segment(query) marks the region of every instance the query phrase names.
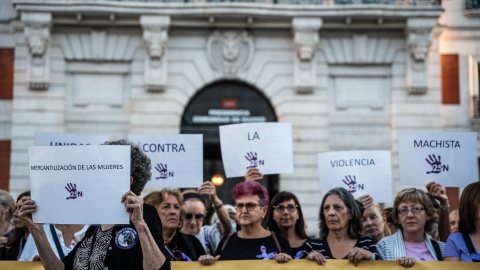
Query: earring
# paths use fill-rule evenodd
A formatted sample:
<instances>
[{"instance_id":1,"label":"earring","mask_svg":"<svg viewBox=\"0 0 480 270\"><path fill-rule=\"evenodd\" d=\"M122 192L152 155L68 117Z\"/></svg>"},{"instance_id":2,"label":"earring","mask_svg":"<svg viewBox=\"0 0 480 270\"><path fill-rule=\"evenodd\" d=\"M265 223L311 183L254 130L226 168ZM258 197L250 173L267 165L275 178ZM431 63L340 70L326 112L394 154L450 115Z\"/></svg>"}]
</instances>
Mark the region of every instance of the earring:
<instances>
[{"instance_id":1,"label":"earring","mask_svg":"<svg viewBox=\"0 0 480 270\"><path fill-rule=\"evenodd\" d=\"M181 221L179 221L179 225L176 227L180 228L184 225L183 224Z\"/></svg>"}]
</instances>

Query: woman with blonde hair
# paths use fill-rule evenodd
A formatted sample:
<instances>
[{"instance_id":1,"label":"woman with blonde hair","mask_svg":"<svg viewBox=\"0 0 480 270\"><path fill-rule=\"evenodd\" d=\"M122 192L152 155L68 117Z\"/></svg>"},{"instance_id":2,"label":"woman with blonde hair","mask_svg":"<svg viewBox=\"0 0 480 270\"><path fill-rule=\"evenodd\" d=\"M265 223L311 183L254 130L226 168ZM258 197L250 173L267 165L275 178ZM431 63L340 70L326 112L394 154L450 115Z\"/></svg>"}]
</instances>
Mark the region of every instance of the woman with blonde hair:
<instances>
[{"instance_id":1,"label":"woman with blonde hair","mask_svg":"<svg viewBox=\"0 0 480 270\"><path fill-rule=\"evenodd\" d=\"M413 266L416 260L427 261L442 261L445 247L445 243L432 240L427 236L427 232L431 231L434 221L435 209L428 195L422 190L414 188L408 188L399 192L394 200L393 209L393 221L402 228L394 234L383 238L377 243L377 250L384 260L389 260L391 261L398 260L401 266L408 267Z\"/></svg>"},{"instance_id":2,"label":"woman with blonde hair","mask_svg":"<svg viewBox=\"0 0 480 270\"><path fill-rule=\"evenodd\" d=\"M199 240L194 235L184 234L180 232L185 218L185 209L183 205L183 197L181 193L178 189L171 189L165 188L160 191L149 193L144 199L145 203L152 205L157 209L162 225L162 233L167 250L170 254L170 260L181 261L196 261L200 255L204 255L205 251Z\"/></svg>"}]
</instances>

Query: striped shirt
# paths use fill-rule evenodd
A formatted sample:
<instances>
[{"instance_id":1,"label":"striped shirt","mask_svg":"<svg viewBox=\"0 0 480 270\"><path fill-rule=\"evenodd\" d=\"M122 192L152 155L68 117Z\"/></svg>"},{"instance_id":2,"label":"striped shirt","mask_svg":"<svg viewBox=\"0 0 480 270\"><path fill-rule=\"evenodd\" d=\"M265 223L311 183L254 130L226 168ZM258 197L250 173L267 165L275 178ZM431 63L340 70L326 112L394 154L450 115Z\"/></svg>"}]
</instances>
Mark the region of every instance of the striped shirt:
<instances>
[{"instance_id":1,"label":"striped shirt","mask_svg":"<svg viewBox=\"0 0 480 270\"><path fill-rule=\"evenodd\" d=\"M315 251L320 253L327 259L335 259L332 254L328 243L325 239L317 238L312 238L307 241L304 247L303 254L302 258L306 258L310 252ZM376 246L374 241L370 236L363 235L358 238L356 244L353 246L356 247L361 248L369 251L375 255L376 260L381 260L381 258L377 252ZM348 259L348 255L342 258L343 259Z\"/></svg>"},{"instance_id":2,"label":"striped shirt","mask_svg":"<svg viewBox=\"0 0 480 270\"><path fill-rule=\"evenodd\" d=\"M382 238L377 244L377 248L379 253L384 260L394 261L401 257L405 257L406 255L405 246L402 233L403 232L399 231L392 235ZM438 259L432 244L432 240L425 234L425 243L430 253L437 262ZM445 243L438 241L437 242L439 245L440 250L443 257L445 253Z\"/></svg>"}]
</instances>

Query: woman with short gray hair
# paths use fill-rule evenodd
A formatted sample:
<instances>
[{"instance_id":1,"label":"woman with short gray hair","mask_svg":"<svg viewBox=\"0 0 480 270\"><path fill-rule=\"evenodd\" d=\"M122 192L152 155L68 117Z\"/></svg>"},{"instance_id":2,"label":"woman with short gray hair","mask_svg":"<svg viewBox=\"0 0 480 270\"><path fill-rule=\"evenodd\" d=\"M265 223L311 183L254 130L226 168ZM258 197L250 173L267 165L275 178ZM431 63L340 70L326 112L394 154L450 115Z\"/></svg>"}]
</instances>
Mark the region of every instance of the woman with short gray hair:
<instances>
[{"instance_id":1,"label":"woman with short gray hair","mask_svg":"<svg viewBox=\"0 0 480 270\"><path fill-rule=\"evenodd\" d=\"M368 236L361 235L362 227L362 213L359 205L349 191L343 188L334 188L326 193L322 201L319 213L319 218L320 238L314 238L307 241L304 250L304 258L315 261L321 265L325 264L326 259L347 259L356 266L359 263L363 260L373 260L378 259L378 256L374 240Z\"/></svg>"}]
</instances>

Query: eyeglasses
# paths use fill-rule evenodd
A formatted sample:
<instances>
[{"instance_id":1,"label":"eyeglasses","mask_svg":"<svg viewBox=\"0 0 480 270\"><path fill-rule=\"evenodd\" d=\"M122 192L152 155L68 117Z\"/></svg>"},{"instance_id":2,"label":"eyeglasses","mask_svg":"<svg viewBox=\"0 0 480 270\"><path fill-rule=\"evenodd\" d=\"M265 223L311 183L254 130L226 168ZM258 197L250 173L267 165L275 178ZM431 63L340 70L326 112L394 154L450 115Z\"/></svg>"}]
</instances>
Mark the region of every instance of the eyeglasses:
<instances>
[{"instance_id":1,"label":"eyeglasses","mask_svg":"<svg viewBox=\"0 0 480 270\"><path fill-rule=\"evenodd\" d=\"M235 206L237 211L240 212L242 211L245 206L248 212L253 211L257 206L261 206L258 204L253 203L249 203L245 204L241 203L240 204L236 204Z\"/></svg>"},{"instance_id":2,"label":"eyeglasses","mask_svg":"<svg viewBox=\"0 0 480 270\"><path fill-rule=\"evenodd\" d=\"M299 205L294 205L290 204L286 206L286 207L282 205L273 206L274 209L279 213L283 213L286 208L289 213L293 213L296 209L298 206Z\"/></svg>"},{"instance_id":3,"label":"eyeglasses","mask_svg":"<svg viewBox=\"0 0 480 270\"><path fill-rule=\"evenodd\" d=\"M410 209L406 208L402 209L398 209L398 212L399 216L403 216L408 214L408 212L410 212L415 215L420 213L425 210L424 209L423 207L415 207Z\"/></svg>"},{"instance_id":4,"label":"eyeglasses","mask_svg":"<svg viewBox=\"0 0 480 270\"><path fill-rule=\"evenodd\" d=\"M194 217L195 219L199 221L204 219L205 215L203 214L196 214L194 215L190 213L187 213L185 217L186 220L190 220Z\"/></svg>"}]
</instances>

